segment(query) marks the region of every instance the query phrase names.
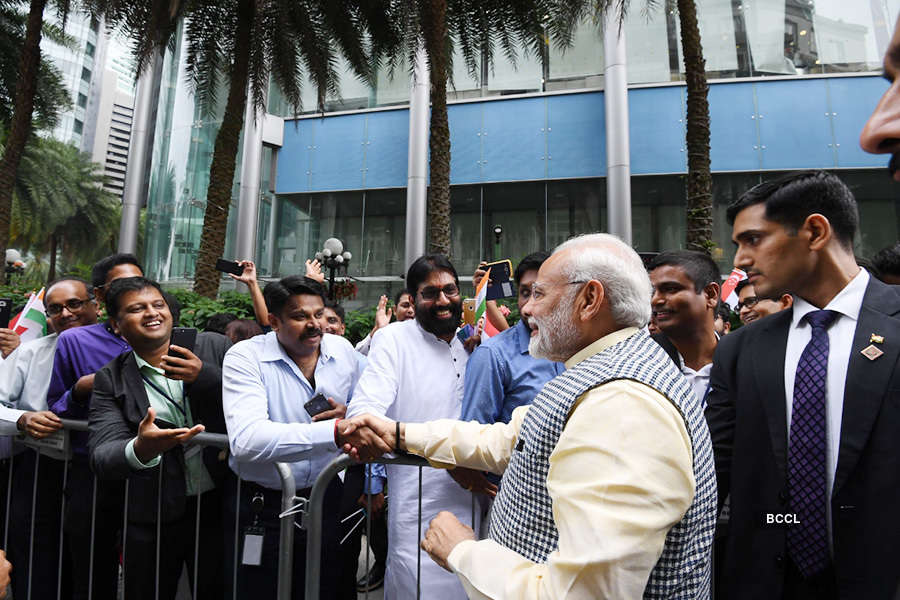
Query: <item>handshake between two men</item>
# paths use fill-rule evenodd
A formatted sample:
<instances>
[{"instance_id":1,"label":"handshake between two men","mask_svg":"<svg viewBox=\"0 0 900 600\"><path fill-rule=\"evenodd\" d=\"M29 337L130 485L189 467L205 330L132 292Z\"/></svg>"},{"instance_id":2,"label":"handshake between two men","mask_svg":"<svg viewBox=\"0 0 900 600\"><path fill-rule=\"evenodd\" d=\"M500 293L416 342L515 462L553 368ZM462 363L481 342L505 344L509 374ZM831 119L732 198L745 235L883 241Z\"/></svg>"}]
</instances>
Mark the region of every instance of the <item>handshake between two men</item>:
<instances>
[{"instance_id":1,"label":"handshake between two men","mask_svg":"<svg viewBox=\"0 0 900 600\"><path fill-rule=\"evenodd\" d=\"M405 427L403 423L386 420L370 414L364 414L348 419L339 420L335 427L335 443L346 453L358 461L371 461L389 453L406 452L405 437ZM438 565L449 571L448 558L455 546L464 540L475 540L476 536L471 528L461 523L454 514L448 511L441 511L431 522L420 545Z\"/></svg>"}]
</instances>

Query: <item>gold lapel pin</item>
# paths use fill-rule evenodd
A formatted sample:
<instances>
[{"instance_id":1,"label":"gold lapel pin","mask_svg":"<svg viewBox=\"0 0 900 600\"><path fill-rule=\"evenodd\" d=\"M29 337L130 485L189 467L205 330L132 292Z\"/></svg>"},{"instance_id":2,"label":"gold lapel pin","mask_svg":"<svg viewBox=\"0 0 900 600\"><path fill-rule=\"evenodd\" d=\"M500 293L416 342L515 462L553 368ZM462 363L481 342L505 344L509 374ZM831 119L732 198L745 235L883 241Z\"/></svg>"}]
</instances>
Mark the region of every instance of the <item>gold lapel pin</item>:
<instances>
[{"instance_id":1,"label":"gold lapel pin","mask_svg":"<svg viewBox=\"0 0 900 600\"><path fill-rule=\"evenodd\" d=\"M871 361L875 360L885 353L874 345L870 345L860 352Z\"/></svg>"},{"instance_id":2,"label":"gold lapel pin","mask_svg":"<svg viewBox=\"0 0 900 600\"><path fill-rule=\"evenodd\" d=\"M870 336L870 343L884 344L884 337L880 335L873 333Z\"/></svg>"}]
</instances>

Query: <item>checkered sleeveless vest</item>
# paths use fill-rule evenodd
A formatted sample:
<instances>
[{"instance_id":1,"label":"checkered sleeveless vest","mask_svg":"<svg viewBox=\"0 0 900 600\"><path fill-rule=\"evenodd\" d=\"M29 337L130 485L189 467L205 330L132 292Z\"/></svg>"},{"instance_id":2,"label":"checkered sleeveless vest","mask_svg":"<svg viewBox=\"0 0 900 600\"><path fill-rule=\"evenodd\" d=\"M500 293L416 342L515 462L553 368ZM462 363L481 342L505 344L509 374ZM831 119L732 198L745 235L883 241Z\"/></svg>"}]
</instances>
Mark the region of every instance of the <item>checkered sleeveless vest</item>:
<instances>
[{"instance_id":1,"label":"checkered sleeveless vest","mask_svg":"<svg viewBox=\"0 0 900 600\"><path fill-rule=\"evenodd\" d=\"M537 563L543 563L558 546L558 532L553 519L551 499L546 486L550 455L555 448L575 400L587 391L613 380L628 379L642 383L659 391L681 412L692 443L693 468L696 484L695 496L683 518L668 531L662 554L650 574L643 598L692 599L708 598L710 594L710 555L714 532L717 495L711 442L700 402L664 350L642 330L569 369L546 384L531 406L520 430L517 447L504 474L499 493L493 505L490 533L492 539Z\"/></svg>"}]
</instances>

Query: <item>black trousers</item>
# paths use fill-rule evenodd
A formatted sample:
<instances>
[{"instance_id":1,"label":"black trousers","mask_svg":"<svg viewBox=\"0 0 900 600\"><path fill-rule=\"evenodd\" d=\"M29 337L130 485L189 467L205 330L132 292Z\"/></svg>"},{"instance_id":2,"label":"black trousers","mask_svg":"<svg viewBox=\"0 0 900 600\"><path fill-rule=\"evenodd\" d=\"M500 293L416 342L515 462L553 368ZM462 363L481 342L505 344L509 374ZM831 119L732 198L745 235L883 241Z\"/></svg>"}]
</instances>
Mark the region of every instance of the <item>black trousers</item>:
<instances>
[{"instance_id":1,"label":"black trousers","mask_svg":"<svg viewBox=\"0 0 900 600\"><path fill-rule=\"evenodd\" d=\"M66 489L65 533L73 574L73 598L77 600L115 600L117 596L118 570L121 547L121 532L123 525L124 481L113 481L95 480L86 456L77 455L70 461Z\"/></svg>"},{"instance_id":2,"label":"black trousers","mask_svg":"<svg viewBox=\"0 0 900 600\"><path fill-rule=\"evenodd\" d=\"M222 519L222 491L215 489L198 496L188 497L185 513L179 520L162 524L158 532L155 524L129 522L126 530L124 553L124 584L125 598L140 600L175 600L182 569L186 565L192 591L196 584L196 599L216 599L225 598L221 543ZM157 556L157 532L160 540ZM199 538L195 535L198 531L198 514L199 518Z\"/></svg>"},{"instance_id":3,"label":"black trousers","mask_svg":"<svg viewBox=\"0 0 900 600\"><path fill-rule=\"evenodd\" d=\"M237 598L274 598L277 592L278 574L278 558L280 534L281 491L268 489L246 481L240 482L240 493L239 497L236 480L225 486L225 555L226 598L232 598L232 586L235 564L235 551L237 558ZM333 600L338 597L338 583L340 574L339 541L337 529L342 486L339 478L334 478L328 488L324 500L324 509L322 551L322 566L320 574L320 599ZM295 526L294 533L292 586L292 600L304 600L306 556L306 532ZM264 530L261 565L255 566L242 564L245 529L255 522ZM264 499L261 511L255 512L251 506L251 501L257 493ZM308 497L309 490L298 491L298 496ZM238 521L237 540L234 526L236 517Z\"/></svg>"},{"instance_id":4,"label":"black trousers","mask_svg":"<svg viewBox=\"0 0 900 600\"><path fill-rule=\"evenodd\" d=\"M62 586L61 597L70 597L70 568L64 552L62 557L63 569L59 572L61 538L60 533L65 463L39 454L28 447L12 458L12 486L11 490L7 555L15 570L11 580L14 597L34 600L56 600L58 586ZM1 483L6 488L7 480Z\"/></svg>"},{"instance_id":5,"label":"black trousers","mask_svg":"<svg viewBox=\"0 0 900 600\"><path fill-rule=\"evenodd\" d=\"M348 468L344 481L340 513L341 522L339 528L340 539L345 541L340 545L341 559L341 574L339 584L340 600L357 600L356 583L362 535L367 533L366 514L360 511L358 500L364 492L365 474L366 465L355 465ZM386 511L373 515L369 525L368 540L376 557L374 567L384 570L387 557L387 534Z\"/></svg>"}]
</instances>

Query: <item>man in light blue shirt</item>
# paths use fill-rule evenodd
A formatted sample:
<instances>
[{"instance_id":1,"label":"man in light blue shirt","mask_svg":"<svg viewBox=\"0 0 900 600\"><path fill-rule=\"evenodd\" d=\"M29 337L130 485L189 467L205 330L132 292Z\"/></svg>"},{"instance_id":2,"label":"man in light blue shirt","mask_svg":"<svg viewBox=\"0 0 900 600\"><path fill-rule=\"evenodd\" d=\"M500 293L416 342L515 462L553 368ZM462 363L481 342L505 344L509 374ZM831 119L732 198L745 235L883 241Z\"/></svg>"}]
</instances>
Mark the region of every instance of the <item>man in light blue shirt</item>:
<instances>
[{"instance_id":1,"label":"man in light blue shirt","mask_svg":"<svg viewBox=\"0 0 900 600\"><path fill-rule=\"evenodd\" d=\"M233 511L236 504L239 508L238 555L238 597L274 597L277 583L277 561L281 484L274 462L290 462L299 496L306 497L320 472L340 452L335 442L336 418L342 417L362 371L352 344L339 336L324 333L324 300L318 283L300 276L291 276L267 285L263 293L273 331L236 344L226 355L223 368L223 405L231 450L230 465L242 480L239 500L235 489L225 504ZM334 479L326 494L323 544L326 564L338 564L337 513L341 492L339 479ZM302 597L305 557L305 535L299 530L295 531L293 589L297 598ZM337 568L322 571L321 598L337 598ZM311 417L304 405L319 393L325 396L331 408ZM261 547L254 551L255 535L261 528L263 537ZM227 522L235 523L234 513Z\"/></svg>"}]
</instances>

